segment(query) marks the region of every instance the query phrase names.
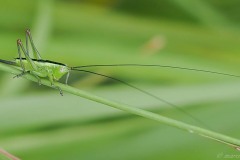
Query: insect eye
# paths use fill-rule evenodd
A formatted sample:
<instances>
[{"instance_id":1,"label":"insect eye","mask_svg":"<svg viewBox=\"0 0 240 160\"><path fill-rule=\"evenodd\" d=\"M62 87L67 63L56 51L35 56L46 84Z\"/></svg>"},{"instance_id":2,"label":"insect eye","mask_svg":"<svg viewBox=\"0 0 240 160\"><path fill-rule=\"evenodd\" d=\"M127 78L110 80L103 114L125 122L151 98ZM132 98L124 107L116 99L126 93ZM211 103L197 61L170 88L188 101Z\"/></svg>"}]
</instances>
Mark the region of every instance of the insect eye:
<instances>
[{"instance_id":1,"label":"insect eye","mask_svg":"<svg viewBox=\"0 0 240 160\"><path fill-rule=\"evenodd\" d=\"M65 67L61 67L60 71L63 72L65 72Z\"/></svg>"}]
</instances>

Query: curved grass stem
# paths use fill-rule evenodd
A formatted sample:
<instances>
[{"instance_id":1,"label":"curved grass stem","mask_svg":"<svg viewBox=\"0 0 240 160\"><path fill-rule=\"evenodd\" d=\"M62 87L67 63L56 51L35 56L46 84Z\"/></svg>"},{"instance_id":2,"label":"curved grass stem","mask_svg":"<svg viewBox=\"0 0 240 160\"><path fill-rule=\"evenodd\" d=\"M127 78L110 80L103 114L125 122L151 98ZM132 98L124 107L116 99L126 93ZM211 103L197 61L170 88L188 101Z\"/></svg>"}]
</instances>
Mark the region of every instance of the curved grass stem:
<instances>
[{"instance_id":1,"label":"curved grass stem","mask_svg":"<svg viewBox=\"0 0 240 160\"><path fill-rule=\"evenodd\" d=\"M162 116L158 114L137 108L124 104L123 104L109 100L92 94L72 87L61 83L55 82L55 86L59 87L64 91L77 96L93 101L124 111L132 114L141 116L145 118L157 121L173 127L175 127L203 137L211 139L222 143L235 148L239 150L240 146L240 140L212 131L202 128L195 126L176 120L166 117ZM21 73L21 71L14 67L9 65L3 64L0 63L0 70L16 75L20 73ZM39 82L38 81L33 75L27 74L22 77L35 82ZM44 85L51 87L51 84L49 80L45 79L41 79L41 83Z\"/></svg>"}]
</instances>

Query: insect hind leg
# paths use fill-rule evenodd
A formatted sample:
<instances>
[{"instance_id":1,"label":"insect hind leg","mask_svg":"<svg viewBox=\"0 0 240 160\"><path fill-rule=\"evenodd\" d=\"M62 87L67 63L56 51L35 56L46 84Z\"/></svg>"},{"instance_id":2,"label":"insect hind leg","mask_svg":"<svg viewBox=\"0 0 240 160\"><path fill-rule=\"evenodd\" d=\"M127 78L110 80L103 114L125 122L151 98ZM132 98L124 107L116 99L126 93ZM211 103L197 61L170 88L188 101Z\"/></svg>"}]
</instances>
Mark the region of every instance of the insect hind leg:
<instances>
[{"instance_id":1,"label":"insect hind leg","mask_svg":"<svg viewBox=\"0 0 240 160\"><path fill-rule=\"evenodd\" d=\"M29 71L25 71L13 77L14 78L19 78L25 75L26 74L31 74L36 77L37 81L38 79L38 84L41 85L41 80L38 75L37 75L33 72Z\"/></svg>"},{"instance_id":2,"label":"insect hind leg","mask_svg":"<svg viewBox=\"0 0 240 160\"><path fill-rule=\"evenodd\" d=\"M29 54L28 39L30 40L30 44L33 51L33 55L35 59L40 60L42 59L41 56L34 43L33 40L30 30L31 29L27 29L26 32L26 48L28 56Z\"/></svg>"},{"instance_id":3,"label":"insect hind leg","mask_svg":"<svg viewBox=\"0 0 240 160\"><path fill-rule=\"evenodd\" d=\"M19 78L23 76L28 73L30 73L30 71L26 71L24 70L23 72L13 77L14 78Z\"/></svg>"},{"instance_id":4,"label":"insect hind leg","mask_svg":"<svg viewBox=\"0 0 240 160\"><path fill-rule=\"evenodd\" d=\"M30 73L30 71L26 71L25 67L22 60L22 55L20 46L21 40L19 39L18 38L17 43L18 53L20 61L20 64L22 69L22 73L19 74L13 77L13 78L17 78L21 77L26 74L29 73Z\"/></svg>"},{"instance_id":5,"label":"insect hind leg","mask_svg":"<svg viewBox=\"0 0 240 160\"><path fill-rule=\"evenodd\" d=\"M19 45L21 41L22 40L18 39L17 42L18 53L20 61L21 69L22 67L22 73L13 77L14 78L18 78L24 75L25 74L26 74L25 66L24 65L22 60L22 56L21 52L20 45Z\"/></svg>"}]
</instances>

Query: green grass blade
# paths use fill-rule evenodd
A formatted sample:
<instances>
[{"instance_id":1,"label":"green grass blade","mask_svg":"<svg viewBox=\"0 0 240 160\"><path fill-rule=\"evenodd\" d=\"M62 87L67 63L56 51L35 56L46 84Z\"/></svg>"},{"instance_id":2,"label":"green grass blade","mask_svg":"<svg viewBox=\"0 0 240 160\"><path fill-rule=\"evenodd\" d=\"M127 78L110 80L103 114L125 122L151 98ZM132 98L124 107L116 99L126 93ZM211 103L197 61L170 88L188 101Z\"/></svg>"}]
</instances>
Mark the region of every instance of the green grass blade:
<instances>
[{"instance_id":1,"label":"green grass blade","mask_svg":"<svg viewBox=\"0 0 240 160\"><path fill-rule=\"evenodd\" d=\"M197 135L217 141L227 145L235 148L238 149L240 148L240 140L231 137L218 133L205 129L185 123L172 119L147 111L137 108L132 107L128 105L119 103L102 98L86 92L57 82L54 84L59 87L64 91L77 96L109 106L126 112L144 117L148 119L154 120L165 124L171 126L187 131L190 133L193 133ZM3 64L0 64L0 70L11 73L16 75L21 73L21 71L11 66ZM26 76L22 76L25 78L32 81L37 82L39 81L32 75L28 74L24 75ZM40 80L44 86L45 85L51 87L51 82L45 79Z\"/></svg>"},{"instance_id":2,"label":"green grass blade","mask_svg":"<svg viewBox=\"0 0 240 160\"><path fill-rule=\"evenodd\" d=\"M192 15L196 17L196 19L197 19L207 26L208 26L214 29L218 29L222 27L223 26L231 26L231 22L223 15L212 6L206 2L199 0L191 1L187 0L181 1L183 0L174 0L174 2Z\"/></svg>"}]
</instances>

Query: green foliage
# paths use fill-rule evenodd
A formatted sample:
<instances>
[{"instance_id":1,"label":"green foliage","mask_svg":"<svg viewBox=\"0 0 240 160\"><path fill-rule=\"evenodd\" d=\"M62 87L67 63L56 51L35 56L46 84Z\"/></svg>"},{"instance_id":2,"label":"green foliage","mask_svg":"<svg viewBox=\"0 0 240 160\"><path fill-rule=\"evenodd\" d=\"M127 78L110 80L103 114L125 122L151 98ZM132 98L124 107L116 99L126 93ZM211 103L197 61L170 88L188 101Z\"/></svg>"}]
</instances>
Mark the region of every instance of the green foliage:
<instances>
[{"instance_id":1,"label":"green foliage","mask_svg":"<svg viewBox=\"0 0 240 160\"><path fill-rule=\"evenodd\" d=\"M169 2L163 0L162 7L166 4L166 12L162 10L158 13L148 10L154 8L127 6L119 6L130 2L110 4L106 3L99 6L79 3L79 1L54 1L50 6L48 1L38 1L22 0L21 3L14 1L0 1L1 22L0 29L1 59L10 60L17 56L16 38L24 38L23 31L27 28L31 28L37 47L44 58L62 62L72 66L90 64L129 63L161 64L182 66L226 72L235 74L239 73L240 64L239 55L240 47L238 39L239 35L238 24L239 9L237 1L203 1L215 16L207 17L208 21L217 16L225 17L223 21L213 21L227 25L210 27L203 22L202 11L190 5L184 7L176 2L172 2L178 12L176 16L169 11ZM220 144L141 118L137 117L94 103L65 94L62 98L57 91L33 84L21 79L15 79L0 71L0 143L1 147L23 159L136 159L140 160L151 159L217 159L217 155L222 153L231 155L238 155L237 151ZM104 69L96 68L95 71L114 76L127 81L155 94L180 106L209 125L215 131L239 138L239 80L220 76L182 71L128 68L114 68ZM194 123L190 118L171 109L167 106L125 86L115 83L103 78L83 74L73 73L69 84L107 98L132 105L190 123ZM155 51L147 46L156 36L161 47ZM130 13L134 12L134 16Z\"/></svg>"}]
</instances>

